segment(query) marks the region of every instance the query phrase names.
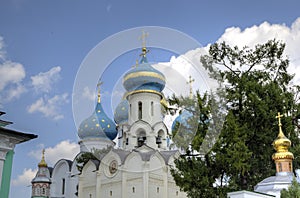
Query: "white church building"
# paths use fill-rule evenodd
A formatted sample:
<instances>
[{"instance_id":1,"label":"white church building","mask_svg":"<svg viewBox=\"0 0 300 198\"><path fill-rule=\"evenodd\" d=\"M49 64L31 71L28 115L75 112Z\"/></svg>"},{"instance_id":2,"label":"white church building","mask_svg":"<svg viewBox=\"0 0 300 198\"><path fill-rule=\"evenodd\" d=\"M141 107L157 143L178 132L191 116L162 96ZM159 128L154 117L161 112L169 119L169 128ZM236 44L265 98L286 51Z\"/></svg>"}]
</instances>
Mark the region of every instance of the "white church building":
<instances>
[{"instance_id":1,"label":"white church building","mask_svg":"<svg viewBox=\"0 0 300 198\"><path fill-rule=\"evenodd\" d=\"M182 198L187 196L176 185L170 172L170 168L174 165L174 159L179 156L178 150L169 150L167 143L168 141L168 130L163 120L161 101L163 97L162 91L166 81L164 75L149 64L146 57L147 50L145 46L142 49L142 56L140 62L132 69L124 75L123 84L126 90L126 94L121 102L116 108L113 122L105 113L102 107L99 88L98 95L98 100L94 111L91 116L81 122L78 131L80 152L73 161L62 159L57 162L53 168L48 167L43 154L36 177L32 181L32 198L50 197L53 198L107 198L111 197L120 198ZM85 153L94 151L96 149L100 150L107 149L107 151L94 157L83 164L78 164L77 159ZM112 141L118 137L119 148L114 148L115 143ZM80 172L77 166L82 166Z\"/></svg>"},{"instance_id":2,"label":"white church building","mask_svg":"<svg viewBox=\"0 0 300 198\"><path fill-rule=\"evenodd\" d=\"M188 197L176 185L170 171L174 164L174 160L180 155L179 151L169 149L168 129L163 121L162 108L161 102L164 97L162 93L166 82L164 75L149 64L146 57L148 51L144 45L141 60L137 65L124 75L123 84L126 92L120 104L116 107L113 121L106 115L102 107L100 94L100 90L98 87L98 99L94 111L91 116L81 122L78 131L80 151L73 161L61 158L52 168L47 166L43 153L42 160L38 165L39 169L32 181L32 198L126 198L181 198ZM278 114L279 130L278 137L273 143L276 152L272 157L276 165L276 175L265 179L257 184L253 192L245 191L231 192L227 194L231 198L280 197L280 191L291 185L294 176L292 166L293 154L288 151L291 141L284 136L280 120L282 115ZM77 161L91 151L96 153L83 163ZM114 141L118 137L118 148L116 148Z\"/></svg>"}]
</instances>

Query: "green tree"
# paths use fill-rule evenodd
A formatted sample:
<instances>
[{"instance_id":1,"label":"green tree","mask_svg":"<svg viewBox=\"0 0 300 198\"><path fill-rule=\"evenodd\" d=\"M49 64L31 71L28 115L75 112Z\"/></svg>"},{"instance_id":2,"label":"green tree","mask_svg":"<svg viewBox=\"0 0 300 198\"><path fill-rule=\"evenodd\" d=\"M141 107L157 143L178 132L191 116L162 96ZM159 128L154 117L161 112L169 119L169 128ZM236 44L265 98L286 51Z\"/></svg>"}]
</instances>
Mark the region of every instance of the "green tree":
<instances>
[{"instance_id":1,"label":"green tree","mask_svg":"<svg viewBox=\"0 0 300 198\"><path fill-rule=\"evenodd\" d=\"M293 145L291 151L296 157L300 153L299 144L299 134L292 122L296 118L299 113L299 105L296 101L296 94L299 88L291 86L292 75L287 72L289 60L283 56L285 44L275 40L271 40L264 44L258 44L252 49L248 47L241 48L228 46L225 42L211 45L208 55L201 57L201 61L204 67L209 71L210 75L224 85L224 89L219 91L225 101L227 113L220 135L217 140L212 149L199 159L203 161L203 167L193 166L197 170L193 170L194 173L198 171L202 174L201 179L194 178L190 181L187 174L183 169L189 170L190 163L194 163L195 160L188 161L185 155L174 162L178 170L171 171L176 183L184 190L188 193L189 197L194 197L193 186L202 179L210 182L197 188L200 193L212 188L214 193L220 197L226 197L227 191L242 190L253 190L254 186L263 179L271 175L275 175L275 168L271 157L274 151L271 144L278 134L278 127L275 118L278 111L286 115L282 121L285 134L292 141ZM192 149L200 152L202 141L192 143ZM194 139L201 139L203 132L200 126ZM294 168L299 168L299 159L295 159ZM213 122L210 126L214 126L218 122ZM201 112L198 114L205 114L205 112Z\"/></svg>"},{"instance_id":2,"label":"green tree","mask_svg":"<svg viewBox=\"0 0 300 198\"><path fill-rule=\"evenodd\" d=\"M300 198L300 185L295 178L294 178L292 182L292 183L291 187L290 185L287 191L287 189L283 189L281 192L281 196L279 197L284 198Z\"/></svg>"},{"instance_id":3,"label":"green tree","mask_svg":"<svg viewBox=\"0 0 300 198\"><path fill-rule=\"evenodd\" d=\"M76 159L77 165L77 169L81 172L86 163L90 160L99 160L112 149L112 146L107 146L106 148L100 149L96 149L94 148L90 151L92 152L84 152L79 155Z\"/></svg>"}]
</instances>

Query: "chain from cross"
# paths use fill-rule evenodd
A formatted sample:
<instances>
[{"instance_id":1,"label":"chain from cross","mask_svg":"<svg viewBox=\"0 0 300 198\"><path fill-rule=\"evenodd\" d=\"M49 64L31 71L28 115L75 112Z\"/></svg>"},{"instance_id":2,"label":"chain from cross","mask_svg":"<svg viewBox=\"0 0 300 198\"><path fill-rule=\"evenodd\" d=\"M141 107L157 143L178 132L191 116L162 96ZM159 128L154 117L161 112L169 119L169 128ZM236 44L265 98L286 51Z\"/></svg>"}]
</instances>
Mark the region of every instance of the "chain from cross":
<instances>
[{"instance_id":1,"label":"chain from cross","mask_svg":"<svg viewBox=\"0 0 300 198\"><path fill-rule=\"evenodd\" d=\"M137 59L135 65L131 66L133 68L137 67L139 63Z\"/></svg>"}]
</instances>

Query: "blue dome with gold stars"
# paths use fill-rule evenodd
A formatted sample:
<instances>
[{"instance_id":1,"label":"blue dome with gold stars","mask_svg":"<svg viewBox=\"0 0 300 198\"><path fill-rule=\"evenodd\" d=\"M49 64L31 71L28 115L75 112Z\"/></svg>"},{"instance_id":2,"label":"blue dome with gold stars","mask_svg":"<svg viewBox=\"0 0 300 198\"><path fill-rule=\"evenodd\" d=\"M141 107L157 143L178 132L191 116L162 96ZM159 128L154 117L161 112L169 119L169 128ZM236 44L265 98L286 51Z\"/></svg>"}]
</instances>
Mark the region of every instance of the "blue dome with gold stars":
<instances>
[{"instance_id":1,"label":"blue dome with gold stars","mask_svg":"<svg viewBox=\"0 0 300 198\"><path fill-rule=\"evenodd\" d=\"M123 99L118 105L115 110L114 117L114 119L117 124L121 124L127 122L128 120L128 108L129 104L127 100L125 99Z\"/></svg>"},{"instance_id":2,"label":"blue dome with gold stars","mask_svg":"<svg viewBox=\"0 0 300 198\"><path fill-rule=\"evenodd\" d=\"M116 126L114 122L106 115L99 100L98 101L95 110L91 116L83 121L79 126L78 135L81 139L90 138L108 138L111 140L115 139L117 135Z\"/></svg>"},{"instance_id":3,"label":"blue dome with gold stars","mask_svg":"<svg viewBox=\"0 0 300 198\"><path fill-rule=\"evenodd\" d=\"M135 68L126 73L123 79L123 84L126 90L130 93L136 91L141 91L158 92L160 93L163 89L166 83L164 75L159 71L155 69L148 63L147 59L144 54L139 64L135 66Z\"/></svg>"},{"instance_id":4,"label":"blue dome with gold stars","mask_svg":"<svg viewBox=\"0 0 300 198\"><path fill-rule=\"evenodd\" d=\"M175 130L176 123L180 124L178 125L183 125L184 127L189 128L190 123L189 123L192 118L193 118L193 114L192 112L187 110L183 110L180 115L178 115L175 119L172 124L172 128L171 126L172 131Z\"/></svg>"}]
</instances>

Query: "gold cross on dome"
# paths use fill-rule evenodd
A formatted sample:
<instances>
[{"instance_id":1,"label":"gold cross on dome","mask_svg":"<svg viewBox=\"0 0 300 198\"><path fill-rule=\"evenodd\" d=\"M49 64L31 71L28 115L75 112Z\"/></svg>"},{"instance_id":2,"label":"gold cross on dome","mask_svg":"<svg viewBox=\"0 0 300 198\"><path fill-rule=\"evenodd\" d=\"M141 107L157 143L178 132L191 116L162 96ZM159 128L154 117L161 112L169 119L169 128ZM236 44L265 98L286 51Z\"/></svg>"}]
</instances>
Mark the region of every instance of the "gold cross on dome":
<instances>
[{"instance_id":1,"label":"gold cross on dome","mask_svg":"<svg viewBox=\"0 0 300 198\"><path fill-rule=\"evenodd\" d=\"M282 126L281 121L282 116L283 117L282 113L281 115L279 111L276 117L277 119L278 117L278 126L282 127L280 126Z\"/></svg>"},{"instance_id":2,"label":"gold cross on dome","mask_svg":"<svg viewBox=\"0 0 300 198\"><path fill-rule=\"evenodd\" d=\"M100 83L99 81L97 85L98 93L98 103L102 102L101 101L101 97L100 92L101 86L103 83L101 80Z\"/></svg>"},{"instance_id":3,"label":"gold cross on dome","mask_svg":"<svg viewBox=\"0 0 300 198\"><path fill-rule=\"evenodd\" d=\"M144 31L143 29L142 34L139 38L140 41L141 39L142 43L142 47L145 48L146 46L146 39L149 35L149 33Z\"/></svg>"},{"instance_id":4,"label":"gold cross on dome","mask_svg":"<svg viewBox=\"0 0 300 198\"><path fill-rule=\"evenodd\" d=\"M185 82L188 84L189 84L190 88L190 93L189 97L192 98L193 96L192 83L195 82L195 79L192 79L191 74L189 77L189 81Z\"/></svg>"}]
</instances>

